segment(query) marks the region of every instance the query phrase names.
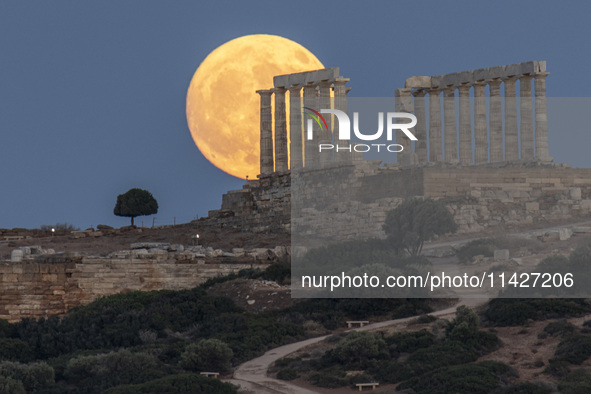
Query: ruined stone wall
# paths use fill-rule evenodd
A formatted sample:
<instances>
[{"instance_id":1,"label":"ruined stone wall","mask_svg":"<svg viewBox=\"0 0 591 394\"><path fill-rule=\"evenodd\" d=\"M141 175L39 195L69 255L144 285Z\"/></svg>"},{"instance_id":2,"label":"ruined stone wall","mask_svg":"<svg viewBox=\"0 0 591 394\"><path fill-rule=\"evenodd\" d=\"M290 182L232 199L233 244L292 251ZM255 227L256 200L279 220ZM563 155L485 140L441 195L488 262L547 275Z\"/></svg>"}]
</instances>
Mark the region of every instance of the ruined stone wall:
<instances>
[{"instance_id":1,"label":"ruined stone wall","mask_svg":"<svg viewBox=\"0 0 591 394\"><path fill-rule=\"evenodd\" d=\"M503 225L509 228L517 224L543 223L583 217L591 214L591 169L580 169L544 167L533 168L529 167L506 166L502 168L472 167L460 167L452 170L441 168L426 168L424 172L424 189L426 197L443 198L454 214L456 221L464 232L478 231L488 227Z\"/></svg>"},{"instance_id":2,"label":"ruined stone wall","mask_svg":"<svg viewBox=\"0 0 591 394\"><path fill-rule=\"evenodd\" d=\"M218 259L204 259L182 260L155 257L129 258L66 258L59 262L36 262L4 263L0 265L0 318L13 322L25 318L34 318L64 314L73 307L87 304L100 297L128 291L142 290L146 291L166 289L178 290L192 288L211 278L253 267L251 263L223 263ZM255 264L257 268L265 269L268 264Z\"/></svg>"},{"instance_id":3,"label":"ruined stone wall","mask_svg":"<svg viewBox=\"0 0 591 394\"><path fill-rule=\"evenodd\" d=\"M205 224L222 227L239 228L249 232L258 233L276 231L289 232L290 224L291 177L289 172L280 173L276 172L263 177L259 179L246 182L242 189L230 191L222 196L222 206L220 210L209 211L209 220Z\"/></svg>"},{"instance_id":4,"label":"ruined stone wall","mask_svg":"<svg viewBox=\"0 0 591 394\"><path fill-rule=\"evenodd\" d=\"M271 182L266 194L261 193L258 185L248 183L235 200L225 197L224 212L235 212L234 222L239 227L238 217L247 228L268 229L273 226L292 230L292 234L315 237L321 243L324 239L345 240L363 235L384 237L382 228L387 212L397 206L403 199L414 196L430 197L443 200L453 214L461 232L466 233L479 231L492 227L510 228L520 224L547 223L575 218L579 219L591 214L591 169L573 169L554 164L520 163L480 166L430 166L416 167L380 166L374 162L364 162L295 173L290 177L282 175L282 182ZM288 207L293 208L291 217L286 211ZM273 200L273 195L282 196L277 200ZM264 213L264 209L271 209L271 213Z\"/></svg>"}]
</instances>

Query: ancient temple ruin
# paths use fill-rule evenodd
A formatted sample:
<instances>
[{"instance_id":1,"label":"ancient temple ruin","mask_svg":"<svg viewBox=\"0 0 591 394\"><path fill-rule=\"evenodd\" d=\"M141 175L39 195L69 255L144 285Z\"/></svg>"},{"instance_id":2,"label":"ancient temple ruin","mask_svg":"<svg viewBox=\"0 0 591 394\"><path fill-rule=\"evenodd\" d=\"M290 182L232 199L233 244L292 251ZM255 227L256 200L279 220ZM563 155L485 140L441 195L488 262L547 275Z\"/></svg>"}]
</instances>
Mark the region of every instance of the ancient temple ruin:
<instances>
[{"instance_id":1,"label":"ancient temple ruin","mask_svg":"<svg viewBox=\"0 0 591 394\"><path fill-rule=\"evenodd\" d=\"M274 88L266 90L257 90L261 100L260 113L260 175L286 171L292 169L323 167L334 160L340 162L349 162L353 160L362 161L361 155L343 151L337 153L334 158L326 152L318 152L318 143L330 143L332 139L331 129L338 137L338 122L331 123L330 116L328 120L328 129L321 129L318 125L314 125L314 139L304 141L302 112L303 108L334 108L347 112L347 94L350 89L344 85L350 80L339 75L339 68L328 68L314 71L274 76ZM290 120L290 142L287 137L286 92L289 91ZM342 146L348 145L350 141L336 141ZM273 115L271 104L273 96L275 109ZM335 99L331 101L331 91ZM288 149L290 159L288 164ZM273 131L273 122L275 126Z\"/></svg>"},{"instance_id":2,"label":"ancient temple ruin","mask_svg":"<svg viewBox=\"0 0 591 394\"><path fill-rule=\"evenodd\" d=\"M591 169L583 168L573 169L566 165L553 162L549 154L545 80L548 75L545 60L521 63L433 76L414 76L406 79L403 88L394 89L393 111L412 113L418 118L413 131L418 140L412 142L397 130L396 142L404 147L394 163L383 163L378 160L362 160L361 155L353 149L324 156L317 147L324 142L355 147L356 141L339 141L338 121L328 116L331 125L323 128L313 123L313 140L304 139L305 128L302 107L346 110L353 100L347 97L349 80L341 76L338 67L274 77L273 88L258 91L261 101L261 173L257 179L246 182L242 189L228 192L223 197L221 210L211 211L210 216L222 224L255 232L284 231L315 238L326 237L336 241L364 236L383 237L383 225L387 212L409 197L429 197L442 200L454 216L460 232L477 232L496 227L510 228L530 224L579 219L591 214ZM286 96L289 89L290 136L288 140ZM275 105L272 113L271 99Z\"/></svg>"},{"instance_id":3,"label":"ancient temple ruin","mask_svg":"<svg viewBox=\"0 0 591 394\"><path fill-rule=\"evenodd\" d=\"M522 160L549 161L545 79L548 75L545 61L531 61L514 64L433 76L414 76L406 79L404 88L395 89L396 111L414 113L418 122L414 129L418 140L414 144L398 130L396 142L405 148L398 156L399 165L413 165L431 162L458 163L462 165L474 165ZM257 91L261 98L260 117L260 175L296 169L324 167L330 162L347 163L362 161L361 154L343 149L332 156L332 152L318 152L318 144L332 142L341 146L348 146L350 142L337 139L339 122L327 116L328 129L323 129L314 123L314 139L305 141L302 108L332 108L347 112L347 94L350 89L344 85L350 80L339 75L339 67L277 76L272 89ZM289 90L290 128L290 141L287 136L286 94ZM484 96L488 84L490 94L488 99ZM516 95L516 81L519 81L519 96ZM532 106L532 79L535 102ZM273 115L271 104L273 98L275 110ZM428 100L428 122L425 114ZM459 104L456 109L456 90ZM440 107L443 93L443 112ZM503 84L504 98L500 97ZM288 150L291 158L288 164ZM331 101L331 90L334 97Z\"/></svg>"},{"instance_id":4,"label":"ancient temple ruin","mask_svg":"<svg viewBox=\"0 0 591 394\"><path fill-rule=\"evenodd\" d=\"M537 159L543 161L549 161L545 78L549 75L545 61L531 61L527 62L434 76L416 76L406 79L404 88L396 89L395 95L402 111L414 112L418 120L415 130L418 139L414 152L415 157L407 161L415 163L444 161L450 163L459 163L466 165L495 162ZM456 122L456 90L459 96L459 145ZM441 97L443 92L443 113L444 149L437 149L442 146ZM429 96L429 123L427 126L425 109L426 95ZM401 143L405 146L406 155L411 155L411 150L407 139L402 139ZM490 95L487 108L485 96L485 89L488 84ZM532 80L534 80L535 105L532 106ZM472 90L475 110L471 111L470 97ZM516 96L516 84L519 80L519 97ZM504 100L501 100L500 89L503 84ZM519 107L519 129L518 126L517 107ZM429 147L427 152L427 140Z\"/></svg>"}]
</instances>

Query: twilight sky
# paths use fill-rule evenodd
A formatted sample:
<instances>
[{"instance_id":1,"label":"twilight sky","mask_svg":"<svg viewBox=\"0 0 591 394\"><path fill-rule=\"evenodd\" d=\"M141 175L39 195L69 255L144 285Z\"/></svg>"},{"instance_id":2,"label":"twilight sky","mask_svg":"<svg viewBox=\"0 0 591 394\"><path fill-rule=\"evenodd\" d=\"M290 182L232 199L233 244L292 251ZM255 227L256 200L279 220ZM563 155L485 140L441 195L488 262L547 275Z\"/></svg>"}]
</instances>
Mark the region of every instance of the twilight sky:
<instances>
[{"instance_id":1,"label":"twilight sky","mask_svg":"<svg viewBox=\"0 0 591 394\"><path fill-rule=\"evenodd\" d=\"M485 2L463 1L307 1L289 2L267 1L158 1L146 0L81 2L56 0L50 2L7 0L0 2L0 167L2 183L0 195L0 228L29 227L66 222L85 228L102 223L118 226L129 224L129 219L112 215L116 196L135 186L150 190L160 203L156 224L188 221L220 207L223 192L240 188L244 182L217 169L202 156L192 140L185 119L185 98L190 79L202 60L219 45L247 34L276 34L298 42L316 55L328 67L341 67L341 74L351 79L351 97L389 97L410 75L433 75L531 60L547 60L550 74L547 80L548 97L591 97L591 29L591 3L584 1L505 1ZM557 129L555 119L550 119L550 152L556 161L591 168L591 156L587 153L591 132L585 124ZM152 216L136 220L137 224L152 224Z\"/></svg>"}]
</instances>

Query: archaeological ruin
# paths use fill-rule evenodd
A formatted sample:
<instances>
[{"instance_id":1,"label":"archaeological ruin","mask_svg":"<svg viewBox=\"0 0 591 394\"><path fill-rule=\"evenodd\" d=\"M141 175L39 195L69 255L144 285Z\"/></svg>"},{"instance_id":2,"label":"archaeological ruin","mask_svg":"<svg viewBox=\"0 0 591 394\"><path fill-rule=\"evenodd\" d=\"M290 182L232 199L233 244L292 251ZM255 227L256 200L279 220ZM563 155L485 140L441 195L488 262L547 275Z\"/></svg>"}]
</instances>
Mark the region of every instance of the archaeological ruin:
<instances>
[{"instance_id":1,"label":"archaeological ruin","mask_svg":"<svg viewBox=\"0 0 591 394\"><path fill-rule=\"evenodd\" d=\"M325 143L355 146L356 142L338 140L339 121L327 115L328 128L306 119L314 126L313 140L305 138L304 108L329 108L347 111L348 79L341 76L338 68L275 76L273 88L258 91L261 101L260 114L261 158L259 179L246 182L242 189L228 192L223 197L221 210L211 211L209 216L220 219L225 225L241 227L252 232L284 230L315 237L342 240L360 236L383 237L382 225L387 212L397 206L404 198L419 196L442 199L454 215L461 232L475 232L498 226L509 228L525 224L542 223L581 217L591 213L591 169L570 169L568 165L553 162L549 152L546 89L546 61L531 61L521 63L433 76L414 76L407 78L403 87L394 90L396 112L412 112L418 120L414 132L418 139L413 143L398 130L395 141L404 147L394 164L365 159L353 149L336 152L318 152L318 144ZM289 90L289 128L287 120L286 94Z\"/></svg>"},{"instance_id":2,"label":"archaeological ruin","mask_svg":"<svg viewBox=\"0 0 591 394\"><path fill-rule=\"evenodd\" d=\"M392 163L366 159L355 149L357 141L339 140L339 123L335 117L327 116L325 126L305 114L307 109L336 109L345 112L349 109L348 79L341 76L338 67L274 77L274 86L257 91L260 96L260 174L257 179L247 181L241 190L233 190L223 195L221 209L212 211L200 222L206 226L222 227L253 233L292 233L292 244L318 245L363 237L385 237L382 226L388 212L408 197L430 197L443 201L454 216L460 232L471 233L494 229L511 230L520 226L579 220L591 214L591 169L575 169L553 161L549 153L545 79L548 75L544 60L434 76L413 76L406 79L403 88L394 89L393 111L413 113L418 121L413 130L418 139L412 142L398 130L395 139L403 148ZM99 297L123 291L190 288L211 277L252 267L267 267L270 250L250 251L209 251L178 245L142 245L104 257L77 257L59 260L59 256L32 256L34 248L14 250L13 261L0 265L0 318L14 321L24 317L40 317L64 313L72 307L88 303ZM336 152L318 151L320 143L334 143L346 148ZM272 253L285 256L292 251L285 245ZM312 139L304 138L307 127L313 128ZM223 253L228 253L228 261L219 260Z\"/></svg>"}]
</instances>

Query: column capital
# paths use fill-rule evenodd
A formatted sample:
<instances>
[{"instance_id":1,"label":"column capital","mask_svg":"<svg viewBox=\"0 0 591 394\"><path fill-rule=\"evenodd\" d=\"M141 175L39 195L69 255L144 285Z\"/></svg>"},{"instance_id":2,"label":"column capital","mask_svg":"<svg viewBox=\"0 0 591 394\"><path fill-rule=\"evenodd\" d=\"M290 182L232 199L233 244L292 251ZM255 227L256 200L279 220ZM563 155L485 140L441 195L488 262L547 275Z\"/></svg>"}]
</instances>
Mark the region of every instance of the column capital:
<instances>
[{"instance_id":1,"label":"column capital","mask_svg":"<svg viewBox=\"0 0 591 394\"><path fill-rule=\"evenodd\" d=\"M429 88L428 90L427 88L427 93L431 96L435 95L438 96L439 96L442 90L441 88Z\"/></svg>"},{"instance_id":2,"label":"column capital","mask_svg":"<svg viewBox=\"0 0 591 394\"><path fill-rule=\"evenodd\" d=\"M415 97L424 97L427 93L427 89L415 89L410 93Z\"/></svg>"},{"instance_id":3,"label":"column capital","mask_svg":"<svg viewBox=\"0 0 591 394\"><path fill-rule=\"evenodd\" d=\"M455 95L455 90L458 88L455 86L451 85L443 88L444 95L448 96L452 95L451 96Z\"/></svg>"},{"instance_id":4,"label":"column capital","mask_svg":"<svg viewBox=\"0 0 591 394\"><path fill-rule=\"evenodd\" d=\"M534 77L534 75L528 74L524 74L519 77L519 80L529 80L531 81Z\"/></svg>"},{"instance_id":5,"label":"column capital","mask_svg":"<svg viewBox=\"0 0 591 394\"><path fill-rule=\"evenodd\" d=\"M486 83L491 86L499 87L502 82L503 82L502 80L498 78L494 78L494 79L487 80Z\"/></svg>"},{"instance_id":6,"label":"column capital","mask_svg":"<svg viewBox=\"0 0 591 394\"><path fill-rule=\"evenodd\" d=\"M276 87L272 89L272 92L275 93L284 93L288 90L284 87Z\"/></svg>"},{"instance_id":7,"label":"column capital","mask_svg":"<svg viewBox=\"0 0 591 394\"><path fill-rule=\"evenodd\" d=\"M474 86L485 86L489 83L485 80L479 80L474 82L471 84Z\"/></svg>"},{"instance_id":8,"label":"column capital","mask_svg":"<svg viewBox=\"0 0 591 394\"><path fill-rule=\"evenodd\" d=\"M299 85L292 85L287 89L290 91L290 95L293 91L295 94L295 92L299 93L301 91L302 87L302 86L298 84Z\"/></svg>"},{"instance_id":9,"label":"column capital","mask_svg":"<svg viewBox=\"0 0 591 394\"><path fill-rule=\"evenodd\" d=\"M517 76L508 76L506 77L502 77L501 80L506 84L513 84L521 77Z\"/></svg>"},{"instance_id":10,"label":"column capital","mask_svg":"<svg viewBox=\"0 0 591 394\"><path fill-rule=\"evenodd\" d=\"M536 80L545 79L549 74L549 72L541 72L533 75L533 76Z\"/></svg>"},{"instance_id":11,"label":"column capital","mask_svg":"<svg viewBox=\"0 0 591 394\"><path fill-rule=\"evenodd\" d=\"M270 90L257 90L256 93L262 96L264 95L268 95L269 96L273 94L273 89L268 89Z\"/></svg>"},{"instance_id":12,"label":"column capital","mask_svg":"<svg viewBox=\"0 0 591 394\"><path fill-rule=\"evenodd\" d=\"M333 83L333 81L329 80L323 80L321 81L320 81L316 84L321 88L330 88Z\"/></svg>"},{"instance_id":13,"label":"column capital","mask_svg":"<svg viewBox=\"0 0 591 394\"><path fill-rule=\"evenodd\" d=\"M459 92L460 96L468 96L469 94L470 88L473 86L470 84L461 84L463 85L459 85L457 88Z\"/></svg>"}]
</instances>

